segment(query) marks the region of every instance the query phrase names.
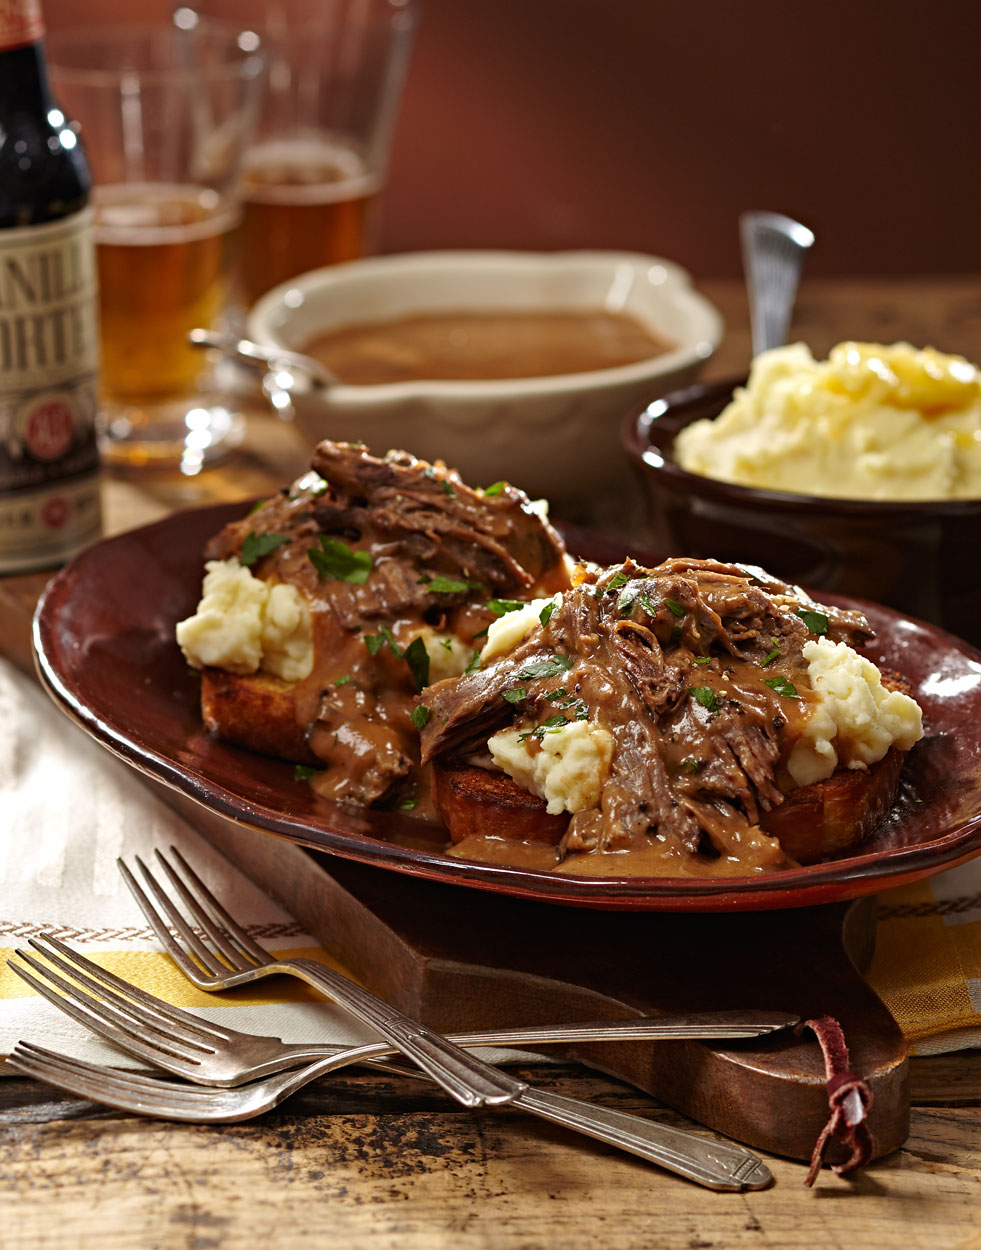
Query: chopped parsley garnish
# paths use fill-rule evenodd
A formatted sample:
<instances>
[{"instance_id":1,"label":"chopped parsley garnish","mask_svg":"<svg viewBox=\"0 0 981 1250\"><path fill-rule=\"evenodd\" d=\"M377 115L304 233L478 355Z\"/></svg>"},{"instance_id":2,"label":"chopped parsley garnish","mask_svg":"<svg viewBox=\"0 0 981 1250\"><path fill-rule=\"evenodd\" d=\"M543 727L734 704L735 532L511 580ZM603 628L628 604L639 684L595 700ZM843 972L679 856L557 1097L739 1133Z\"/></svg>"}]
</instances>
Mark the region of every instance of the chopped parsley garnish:
<instances>
[{"instance_id":1,"label":"chopped parsley garnish","mask_svg":"<svg viewBox=\"0 0 981 1250\"><path fill-rule=\"evenodd\" d=\"M480 657L480 650L474 649L471 659L464 671L464 675L468 675L477 671L481 668Z\"/></svg>"},{"instance_id":2,"label":"chopped parsley garnish","mask_svg":"<svg viewBox=\"0 0 981 1250\"><path fill-rule=\"evenodd\" d=\"M291 541L291 536L271 533L258 533L250 531L243 543L238 562L244 567L250 567L265 556Z\"/></svg>"},{"instance_id":3,"label":"chopped parsley garnish","mask_svg":"<svg viewBox=\"0 0 981 1250\"><path fill-rule=\"evenodd\" d=\"M509 599L491 599L486 603L485 607L499 617L520 609L527 605L524 601Z\"/></svg>"},{"instance_id":4,"label":"chopped parsley garnish","mask_svg":"<svg viewBox=\"0 0 981 1250\"><path fill-rule=\"evenodd\" d=\"M453 639L448 637L439 641L439 645L446 651L451 651L452 647Z\"/></svg>"},{"instance_id":5,"label":"chopped parsley garnish","mask_svg":"<svg viewBox=\"0 0 981 1250\"><path fill-rule=\"evenodd\" d=\"M630 612L640 593L637 589L627 589L622 592L618 601L617 607L621 617L627 616Z\"/></svg>"},{"instance_id":6,"label":"chopped parsley garnish","mask_svg":"<svg viewBox=\"0 0 981 1250\"><path fill-rule=\"evenodd\" d=\"M788 697L796 698L800 697L794 685L785 677L777 677L777 678L765 680L765 684L773 689L778 694Z\"/></svg>"},{"instance_id":7,"label":"chopped parsley garnish","mask_svg":"<svg viewBox=\"0 0 981 1250\"><path fill-rule=\"evenodd\" d=\"M264 498L258 500L253 503L246 515L251 516L264 507L268 500Z\"/></svg>"},{"instance_id":8,"label":"chopped parsley garnish","mask_svg":"<svg viewBox=\"0 0 981 1250\"><path fill-rule=\"evenodd\" d=\"M385 642L384 637L379 633L374 635L364 635L363 639L368 650L372 656L376 656Z\"/></svg>"},{"instance_id":9,"label":"chopped parsley garnish","mask_svg":"<svg viewBox=\"0 0 981 1250\"><path fill-rule=\"evenodd\" d=\"M419 802L418 797L412 796L408 796L399 801L398 806L400 810L409 811L414 810Z\"/></svg>"},{"instance_id":10,"label":"chopped parsley garnish","mask_svg":"<svg viewBox=\"0 0 981 1250\"><path fill-rule=\"evenodd\" d=\"M556 676L573 668L573 661L565 657L553 654L547 658L531 663L518 672L517 677L521 680L546 678Z\"/></svg>"},{"instance_id":11,"label":"chopped parsley garnish","mask_svg":"<svg viewBox=\"0 0 981 1250\"><path fill-rule=\"evenodd\" d=\"M304 764L296 764L294 770L294 779L299 781L308 780L315 776L319 770L312 766Z\"/></svg>"},{"instance_id":12,"label":"chopped parsley garnish","mask_svg":"<svg viewBox=\"0 0 981 1250\"><path fill-rule=\"evenodd\" d=\"M529 738L534 738L541 742L547 734L552 734L560 732L572 722L566 716L558 714L548 718L534 729L523 732L518 737L518 742L524 742Z\"/></svg>"},{"instance_id":13,"label":"chopped parsley garnish","mask_svg":"<svg viewBox=\"0 0 981 1250\"><path fill-rule=\"evenodd\" d=\"M827 614L802 608L795 612L803 621L810 632L819 635L824 635L828 633L829 622Z\"/></svg>"},{"instance_id":14,"label":"chopped parsley garnish","mask_svg":"<svg viewBox=\"0 0 981 1250\"><path fill-rule=\"evenodd\" d=\"M760 663L760 667L765 667L768 665L774 660L780 656L780 651L778 647L774 647L771 651Z\"/></svg>"},{"instance_id":15,"label":"chopped parsley garnish","mask_svg":"<svg viewBox=\"0 0 981 1250\"><path fill-rule=\"evenodd\" d=\"M476 641L477 639L485 637L489 631L489 627L485 626L484 628L477 632L472 635L471 641Z\"/></svg>"},{"instance_id":16,"label":"chopped parsley garnish","mask_svg":"<svg viewBox=\"0 0 981 1250\"><path fill-rule=\"evenodd\" d=\"M428 580L428 589L430 593L441 594L456 594L463 593L474 587L475 584L438 575Z\"/></svg>"},{"instance_id":17,"label":"chopped parsley garnish","mask_svg":"<svg viewBox=\"0 0 981 1250\"><path fill-rule=\"evenodd\" d=\"M710 655L705 657L696 657L693 662L697 665L708 665L711 661Z\"/></svg>"},{"instance_id":18,"label":"chopped parsley garnish","mask_svg":"<svg viewBox=\"0 0 981 1250\"><path fill-rule=\"evenodd\" d=\"M690 692L697 702L711 712L714 713L718 711L718 701L715 691L709 686L696 687L689 687Z\"/></svg>"},{"instance_id":19,"label":"chopped parsley garnish","mask_svg":"<svg viewBox=\"0 0 981 1250\"><path fill-rule=\"evenodd\" d=\"M431 480L436 480L436 471L433 465L427 465L423 471L425 477Z\"/></svg>"},{"instance_id":20,"label":"chopped parsley garnish","mask_svg":"<svg viewBox=\"0 0 981 1250\"><path fill-rule=\"evenodd\" d=\"M346 543L326 535L320 535L320 547L313 547L308 550L308 556L319 574L324 577L342 580L357 585L363 585L367 580L372 568L372 560L369 552L353 549Z\"/></svg>"},{"instance_id":21,"label":"chopped parsley garnish","mask_svg":"<svg viewBox=\"0 0 981 1250\"><path fill-rule=\"evenodd\" d=\"M678 642L682 636L683 630L681 624L675 624L669 636L669 645L672 645Z\"/></svg>"},{"instance_id":22,"label":"chopped parsley garnish","mask_svg":"<svg viewBox=\"0 0 981 1250\"><path fill-rule=\"evenodd\" d=\"M584 701L574 694L570 694L564 687L545 695L546 701L553 702L557 708L567 709L573 712L576 720L584 720L588 718L588 709Z\"/></svg>"},{"instance_id":23,"label":"chopped parsley garnish","mask_svg":"<svg viewBox=\"0 0 981 1250\"><path fill-rule=\"evenodd\" d=\"M413 725L420 730L427 724L430 716L430 709L424 705L419 704L415 707L411 714L411 720Z\"/></svg>"},{"instance_id":24,"label":"chopped parsley garnish","mask_svg":"<svg viewBox=\"0 0 981 1250\"><path fill-rule=\"evenodd\" d=\"M508 484L507 482L502 480L495 483L483 489L483 497L491 497L502 493Z\"/></svg>"},{"instance_id":25,"label":"chopped parsley garnish","mask_svg":"<svg viewBox=\"0 0 981 1250\"><path fill-rule=\"evenodd\" d=\"M503 699L509 703L514 704L524 699L527 694L527 687L521 686L508 689L501 692Z\"/></svg>"},{"instance_id":26,"label":"chopped parsley garnish","mask_svg":"<svg viewBox=\"0 0 981 1250\"><path fill-rule=\"evenodd\" d=\"M341 687L352 681L352 676L349 674L344 674L333 682L334 687Z\"/></svg>"},{"instance_id":27,"label":"chopped parsley garnish","mask_svg":"<svg viewBox=\"0 0 981 1250\"><path fill-rule=\"evenodd\" d=\"M318 480L307 487L308 493L315 498L323 495L327 492L327 481L319 477Z\"/></svg>"},{"instance_id":28,"label":"chopped parsley garnish","mask_svg":"<svg viewBox=\"0 0 981 1250\"><path fill-rule=\"evenodd\" d=\"M418 636L409 643L404 652L404 658L408 666L417 690L420 691L429 684L430 657L422 636Z\"/></svg>"},{"instance_id":29,"label":"chopped parsley garnish","mask_svg":"<svg viewBox=\"0 0 981 1250\"><path fill-rule=\"evenodd\" d=\"M542 608L538 618L543 628L548 622L555 609L555 602L551 601Z\"/></svg>"},{"instance_id":30,"label":"chopped parsley garnish","mask_svg":"<svg viewBox=\"0 0 981 1250\"><path fill-rule=\"evenodd\" d=\"M647 593L642 591L638 596L637 601L641 607L649 616L654 617L657 615L657 609Z\"/></svg>"},{"instance_id":31,"label":"chopped parsley garnish","mask_svg":"<svg viewBox=\"0 0 981 1250\"><path fill-rule=\"evenodd\" d=\"M601 586L597 586L593 596L599 601L606 593L618 590L625 585L629 580L628 575L621 570L613 575L606 587Z\"/></svg>"},{"instance_id":32,"label":"chopped parsley garnish","mask_svg":"<svg viewBox=\"0 0 981 1250\"><path fill-rule=\"evenodd\" d=\"M694 757L688 757L682 761L682 769L687 773L692 775L697 773L704 767L705 761Z\"/></svg>"},{"instance_id":33,"label":"chopped parsley garnish","mask_svg":"<svg viewBox=\"0 0 981 1250\"><path fill-rule=\"evenodd\" d=\"M404 657L402 651L388 627L383 625L379 628L379 633L374 635L363 635L365 644L372 656L376 656L383 646L387 644L395 657L400 659Z\"/></svg>"},{"instance_id":34,"label":"chopped parsley garnish","mask_svg":"<svg viewBox=\"0 0 981 1250\"><path fill-rule=\"evenodd\" d=\"M450 498L456 498L456 492L453 486L449 481L444 479L441 484L443 492Z\"/></svg>"},{"instance_id":35,"label":"chopped parsley garnish","mask_svg":"<svg viewBox=\"0 0 981 1250\"><path fill-rule=\"evenodd\" d=\"M686 614L686 610L681 604L674 600L667 597L664 602L672 614L676 617L682 617Z\"/></svg>"}]
</instances>

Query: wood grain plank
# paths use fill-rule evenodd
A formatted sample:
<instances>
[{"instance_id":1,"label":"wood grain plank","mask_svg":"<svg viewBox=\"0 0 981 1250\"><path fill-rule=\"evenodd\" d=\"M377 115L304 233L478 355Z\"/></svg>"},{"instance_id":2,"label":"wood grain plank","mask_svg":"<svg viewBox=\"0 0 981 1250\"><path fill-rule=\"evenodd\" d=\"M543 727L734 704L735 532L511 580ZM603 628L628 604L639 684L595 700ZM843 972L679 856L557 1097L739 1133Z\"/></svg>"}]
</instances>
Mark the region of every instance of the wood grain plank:
<instances>
[{"instance_id":1,"label":"wood grain plank","mask_svg":"<svg viewBox=\"0 0 981 1250\"><path fill-rule=\"evenodd\" d=\"M249 1124L202 1128L142 1120L81 1105L79 1118L12 1120L0 1115L0 1196L4 1250L214 1247L218 1250L251 1250L263 1239L288 1250L324 1245L377 1250L452 1250L547 1247L688 1250L749 1246L812 1247L817 1238L832 1246L867 1245L888 1250L954 1250L975 1235L977 1185L981 1175L975 1109L916 1109L908 1145L849 1184L824 1173L814 1191L803 1189L803 1166L772 1158L775 1185L764 1193L713 1195L627 1157L511 1111L471 1114L405 1079L366 1075L325 1081L299 1100ZM582 1070L517 1069L543 1084L673 1123L679 1119L628 1087ZM34 1102L35 1118L46 1104Z\"/></svg>"}]
</instances>

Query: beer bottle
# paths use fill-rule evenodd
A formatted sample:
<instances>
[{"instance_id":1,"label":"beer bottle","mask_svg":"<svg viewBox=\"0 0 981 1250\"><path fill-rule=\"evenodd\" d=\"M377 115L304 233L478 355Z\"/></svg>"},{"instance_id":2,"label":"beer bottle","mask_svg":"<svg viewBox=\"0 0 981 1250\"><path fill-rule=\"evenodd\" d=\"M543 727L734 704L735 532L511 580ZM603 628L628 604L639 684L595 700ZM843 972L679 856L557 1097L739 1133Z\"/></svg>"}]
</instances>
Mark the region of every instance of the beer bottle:
<instances>
[{"instance_id":1,"label":"beer bottle","mask_svg":"<svg viewBox=\"0 0 981 1250\"><path fill-rule=\"evenodd\" d=\"M40 0L0 0L0 573L56 565L100 533L100 509L96 436L98 339L95 263L87 165L76 134L52 98L47 79Z\"/></svg>"}]
</instances>

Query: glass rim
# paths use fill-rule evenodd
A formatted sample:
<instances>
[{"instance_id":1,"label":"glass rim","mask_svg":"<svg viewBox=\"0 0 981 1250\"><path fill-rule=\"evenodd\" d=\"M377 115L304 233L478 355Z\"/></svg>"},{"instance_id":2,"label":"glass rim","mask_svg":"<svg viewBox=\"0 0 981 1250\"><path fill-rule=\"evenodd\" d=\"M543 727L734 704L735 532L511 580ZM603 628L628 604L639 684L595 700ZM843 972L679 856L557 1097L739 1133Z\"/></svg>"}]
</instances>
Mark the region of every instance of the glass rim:
<instances>
[{"instance_id":1,"label":"glass rim","mask_svg":"<svg viewBox=\"0 0 981 1250\"><path fill-rule=\"evenodd\" d=\"M257 79L265 66L262 40L256 31L233 22L209 21L189 30L175 25L136 23L101 27L83 26L66 27L46 37L46 49L51 70L61 80L88 86L117 86L123 80L135 75L148 84L180 83L186 81L231 81ZM172 43L182 39L205 39L211 47L218 47L226 53L219 63L205 65L139 66L126 64L121 51L127 46L146 46L155 41ZM94 66L83 59L72 59L83 49L98 49L102 53L117 51L114 63Z\"/></svg>"}]
</instances>

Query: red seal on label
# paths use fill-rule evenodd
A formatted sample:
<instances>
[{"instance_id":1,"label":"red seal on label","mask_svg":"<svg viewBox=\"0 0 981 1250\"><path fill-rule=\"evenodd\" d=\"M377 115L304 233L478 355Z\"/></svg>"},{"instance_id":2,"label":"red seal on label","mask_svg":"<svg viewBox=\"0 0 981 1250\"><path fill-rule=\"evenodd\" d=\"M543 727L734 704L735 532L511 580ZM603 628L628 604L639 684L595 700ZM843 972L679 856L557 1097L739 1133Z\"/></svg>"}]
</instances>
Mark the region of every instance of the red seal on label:
<instances>
[{"instance_id":1,"label":"red seal on label","mask_svg":"<svg viewBox=\"0 0 981 1250\"><path fill-rule=\"evenodd\" d=\"M46 529L57 530L62 528L68 520L71 512L71 507L67 499L61 495L55 495L46 500L41 511L41 519Z\"/></svg>"},{"instance_id":2,"label":"red seal on label","mask_svg":"<svg viewBox=\"0 0 981 1250\"><path fill-rule=\"evenodd\" d=\"M74 424L72 408L63 398L45 400L32 410L26 422L25 439L28 449L38 459L52 461L63 455L72 444Z\"/></svg>"}]
</instances>

